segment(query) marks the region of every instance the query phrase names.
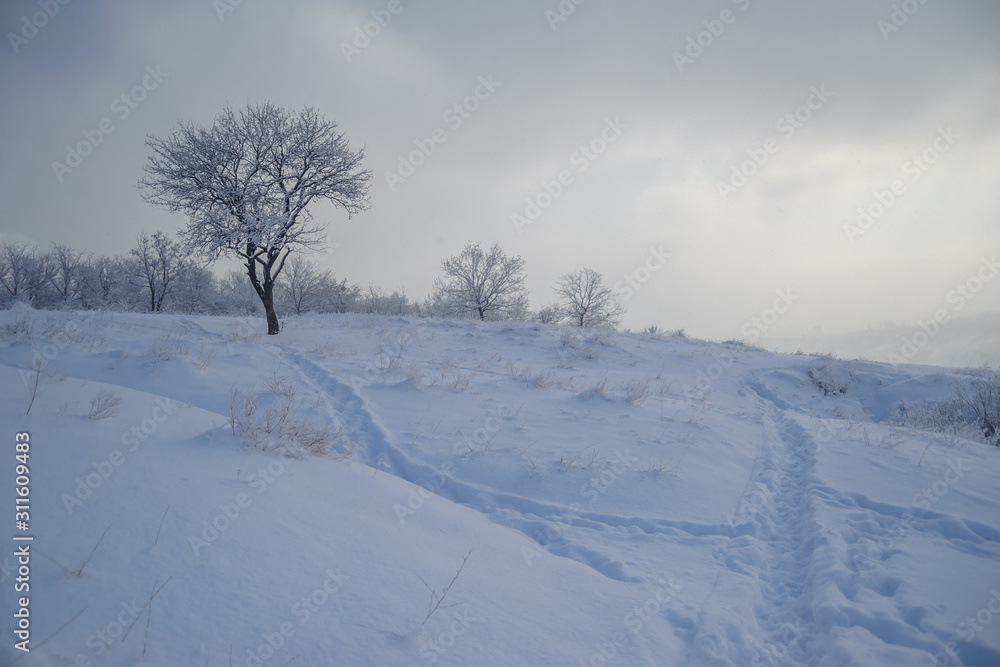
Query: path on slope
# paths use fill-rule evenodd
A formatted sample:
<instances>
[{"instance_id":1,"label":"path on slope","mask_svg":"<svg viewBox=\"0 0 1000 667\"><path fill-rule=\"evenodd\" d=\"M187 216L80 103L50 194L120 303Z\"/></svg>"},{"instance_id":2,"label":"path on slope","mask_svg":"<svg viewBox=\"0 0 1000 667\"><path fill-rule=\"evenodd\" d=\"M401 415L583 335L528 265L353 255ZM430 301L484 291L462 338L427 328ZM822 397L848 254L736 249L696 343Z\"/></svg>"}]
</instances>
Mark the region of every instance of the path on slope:
<instances>
[{"instance_id":1,"label":"path on slope","mask_svg":"<svg viewBox=\"0 0 1000 667\"><path fill-rule=\"evenodd\" d=\"M795 418L797 412L765 385L751 382L750 386L772 415L765 422L765 439L775 444L780 459L772 482L774 495L761 536L765 542L765 567L761 574L762 601L757 611L757 619L764 633L764 644L761 657L772 664L814 664L819 658L810 659L806 649L816 633L811 611L813 602L811 567L821 530L815 511L818 500L813 493L818 481L815 474L816 458L820 445L813 433L808 432Z\"/></svg>"},{"instance_id":2,"label":"path on slope","mask_svg":"<svg viewBox=\"0 0 1000 667\"><path fill-rule=\"evenodd\" d=\"M817 663L807 652L816 632L810 613L811 591L810 562L813 556L818 525L814 517L811 490L815 482L814 473L818 443L794 418L794 410L762 382L751 377L743 382L744 389L763 410L761 452L731 520L734 536L715 555L719 573L704 603L687 660L691 664L722 665L805 665Z\"/></svg>"},{"instance_id":3,"label":"path on slope","mask_svg":"<svg viewBox=\"0 0 1000 667\"><path fill-rule=\"evenodd\" d=\"M579 543L570 543L566 538L566 526L604 533L617 532L624 534L638 529L649 535L678 536L731 535L732 528L724 524L705 524L638 517L626 517L590 512L570 512L567 507L525 497L458 479L412 457L394 444L390 433L364 399L351 385L295 349L281 348L285 360L297 370L304 381L320 395L327 419L344 426L361 446L356 450L365 464L397 476L419 486L426 486L429 480L435 480L432 491L437 495L480 512L494 522L519 531L532 538L547 531L563 538L549 541L542 547L554 555L573 559L612 579L625 582L657 583L657 575L636 572L621 559L608 552L599 552Z\"/></svg>"},{"instance_id":4,"label":"path on slope","mask_svg":"<svg viewBox=\"0 0 1000 667\"><path fill-rule=\"evenodd\" d=\"M817 460L825 442L838 443L827 421L810 416L779 395L777 376L766 371L749 374L744 386L759 399L767 415L764 421L764 448L750 494L746 494L736 515L737 533L725 554L727 567L759 580L760 598L753 612L759 635L755 649L749 664L782 666L823 664L875 659L904 663L943 654L949 635L941 636L922 620L929 610L913 594L895 595L908 576L886 562L897 552L891 546L877 553L877 559L858 569L867 553L863 545L878 541L881 526L891 526L907 513L907 508L879 503L860 493L830 488L816 471ZM954 552L967 552L971 548L988 557L1000 534L984 525L957 517L923 513L911 507L917 518L912 525L914 543L927 538ZM996 662L997 653L979 644L958 642L963 656L977 664ZM952 528L950 532L935 526L935 518Z\"/></svg>"}]
</instances>

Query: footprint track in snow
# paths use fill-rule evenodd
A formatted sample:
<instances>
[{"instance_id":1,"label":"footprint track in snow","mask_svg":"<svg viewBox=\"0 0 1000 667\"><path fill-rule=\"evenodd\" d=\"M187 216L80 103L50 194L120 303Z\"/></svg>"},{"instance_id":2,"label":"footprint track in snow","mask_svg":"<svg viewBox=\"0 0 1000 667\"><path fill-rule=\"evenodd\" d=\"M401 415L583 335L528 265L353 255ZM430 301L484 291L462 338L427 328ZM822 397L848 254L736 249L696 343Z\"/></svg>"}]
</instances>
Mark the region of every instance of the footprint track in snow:
<instances>
[{"instance_id":1,"label":"footprint track in snow","mask_svg":"<svg viewBox=\"0 0 1000 667\"><path fill-rule=\"evenodd\" d=\"M352 386L295 349L281 348L283 357L319 396L327 418L345 427L358 446L356 452L364 463L417 485L423 480L434 479L440 482L432 489L436 495L478 511L495 523L517 530L538 542L537 537L548 532L560 536L554 540L545 539L543 548L553 555L569 558L590 567L605 577L624 582L654 582L654 578L637 575L621 560L569 540L567 533L576 530L626 534L637 529L647 534L680 537L733 536L733 527L722 524L704 524L583 512L569 512L566 507L539 501L460 480L412 457L395 444L389 430L383 425L366 400Z\"/></svg>"}]
</instances>

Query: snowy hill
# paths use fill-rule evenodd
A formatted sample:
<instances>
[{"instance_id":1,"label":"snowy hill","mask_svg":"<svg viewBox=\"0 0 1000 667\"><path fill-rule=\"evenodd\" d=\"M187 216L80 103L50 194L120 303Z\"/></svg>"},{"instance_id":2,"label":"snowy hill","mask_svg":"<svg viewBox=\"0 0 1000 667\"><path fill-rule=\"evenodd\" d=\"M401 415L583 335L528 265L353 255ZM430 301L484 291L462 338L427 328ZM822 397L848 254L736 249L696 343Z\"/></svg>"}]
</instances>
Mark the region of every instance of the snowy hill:
<instances>
[{"instance_id":1,"label":"snowy hill","mask_svg":"<svg viewBox=\"0 0 1000 667\"><path fill-rule=\"evenodd\" d=\"M4 543L0 664L51 667L69 665L824 665L1000 665L1000 492L1000 449L932 420L898 424L901 400L915 412L950 394L957 374L949 369L785 356L735 344L524 325L347 316L291 318L280 336L263 336L260 322L225 318L15 311L0 312L0 403L8 446L0 473L3 497L14 499L16 433L30 433L30 529L18 532L12 520ZM18 560L14 549L30 546L30 655L16 649Z\"/></svg>"}]
</instances>

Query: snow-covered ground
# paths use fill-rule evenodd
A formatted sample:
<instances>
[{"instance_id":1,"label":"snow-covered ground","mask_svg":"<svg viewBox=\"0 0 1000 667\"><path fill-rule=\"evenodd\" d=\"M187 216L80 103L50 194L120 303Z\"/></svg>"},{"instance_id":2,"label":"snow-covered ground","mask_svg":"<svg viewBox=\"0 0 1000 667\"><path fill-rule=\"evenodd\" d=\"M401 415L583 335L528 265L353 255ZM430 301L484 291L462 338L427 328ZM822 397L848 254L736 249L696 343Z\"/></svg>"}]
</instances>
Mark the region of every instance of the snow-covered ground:
<instances>
[{"instance_id":1,"label":"snow-covered ground","mask_svg":"<svg viewBox=\"0 0 1000 667\"><path fill-rule=\"evenodd\" d=\"M0 314L0 407L6 445L0 483L10 514L4 539L0 663L50 667L70 665L596 665L1000 665L1000 449L960 434L897 425L890 417L901 399L913 406L952 392L953 370L780 355L734 344L523 325L349 316L292 318L278 337L261 336L259 322L225 318L34 312L17 308ZM14 522L15 438L30 432L30 655L15 649L18 574ZM325 455L302 453L324 428L336 447ZM259 427L242 432L229 423L234 409ZM42 362L36 395L28 416L37 359Z\"/></svg>"}]
</instances>

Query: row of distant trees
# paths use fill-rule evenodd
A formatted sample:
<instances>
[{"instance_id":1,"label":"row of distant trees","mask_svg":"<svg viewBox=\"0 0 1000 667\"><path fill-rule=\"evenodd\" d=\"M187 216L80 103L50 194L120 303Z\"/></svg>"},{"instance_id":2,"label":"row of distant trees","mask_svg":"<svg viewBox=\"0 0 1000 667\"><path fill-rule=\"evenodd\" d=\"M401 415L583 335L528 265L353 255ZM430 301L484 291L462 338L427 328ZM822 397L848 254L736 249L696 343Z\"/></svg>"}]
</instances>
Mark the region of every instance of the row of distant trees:
<instances>
[{"instance_id":1,"label":"row of distant trees","mask_svg":"<svg viewBox=\"0 0 1000 667\"><path fill-rule=\"evenodd\" d=\"M162 232L138 235L133 248L126 255L108 256L89 254L61 243L44 250L25 242L0 242L0 308L20 301L40 309L74 309L226 315L263 314L261 301L242 270L236 269L217 277L204 262L196 261L183 243ZM274 286L274 304L281 314L330 313L361 313L466 319L529 321L570 324L582 327L618 325L625 310L598 272L588 268L562 276L555 287L556 301L534 312L529 307L524 259L506 254L498 244L484 251L478 243L468 243L460 253L442 262L442 272L430 296L422 300L409 298L402 289L391 291L376 285L358 286L298 254L291 254Z\"/></svg>"},{"instance_id":2,"label":"row of distant trees","mask_svg":"<svg viewBox=\"0 0 1000 667\"><path fill-rule=\"evenodd\" d=\"M498 244L488 251L471 242L457 255L445 260L431 296L422 302L411 300L401 291L390 293L374 285L364 290L304 259L302 253L323 244L325 224L312 219L310 206L324 200L351 215L368 209L372 171L364 166L364 150L353 150L335 124L310 107L296 111L265 102L240 109L224 108L210 127L182 121L165 136L149 136L145 142L150 152L138 185L144 200L188 219L177 241L162 232L138 236L135 247L122 257L96 257L60 244L45 252L23 242L0 245L0 304L22 301L41 308L113 309L221 314L263 313L269 334L280 333L279 312L349 312L519 320L531 318L550 323L566 321L581 327L619 324L624 309L598 273L588 268L561 277L556 287L557 301L535 313L529 312L523 259L505 254ZM242 268L217 279L207 266L224 257L240 260Z\"/></svg>"}]
</instances>

